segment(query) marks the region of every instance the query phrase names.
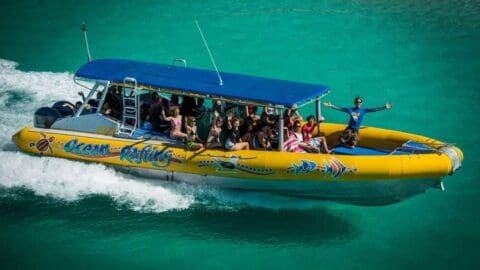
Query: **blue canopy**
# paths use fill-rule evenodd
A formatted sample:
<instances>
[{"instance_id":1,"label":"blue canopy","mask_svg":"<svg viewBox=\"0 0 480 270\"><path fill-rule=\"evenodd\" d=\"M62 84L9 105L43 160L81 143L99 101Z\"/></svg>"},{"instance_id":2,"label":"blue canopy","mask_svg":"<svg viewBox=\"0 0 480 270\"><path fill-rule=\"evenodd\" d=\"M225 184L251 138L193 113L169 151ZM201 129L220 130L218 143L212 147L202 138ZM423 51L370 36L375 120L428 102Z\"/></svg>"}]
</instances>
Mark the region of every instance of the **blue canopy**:
<instances>
[{"instance_id":1,"label":"blue canopy","mask_svg":"<svg viewBox=\"0 0 480 270\"><path fill-rule=\"evenodd\" d=\"M118 59L99 59L87 63L78 70L75 75L83 78L99 80L108 80L114 82L123 82L124 77L134 77L139 85L160 88L179 90L196 94L205 95L216 96L233 99L237 99L246 102L250 101L264 104L281 105L290 107L294 104L300 104L310 98L314 98L322 95L328 92L329 88L325 86L250 76L236 74L224 72L220 72L223 81L223 85L218 85L218 78L215 71L184 67Z\"/></svg>"}]
</instances>

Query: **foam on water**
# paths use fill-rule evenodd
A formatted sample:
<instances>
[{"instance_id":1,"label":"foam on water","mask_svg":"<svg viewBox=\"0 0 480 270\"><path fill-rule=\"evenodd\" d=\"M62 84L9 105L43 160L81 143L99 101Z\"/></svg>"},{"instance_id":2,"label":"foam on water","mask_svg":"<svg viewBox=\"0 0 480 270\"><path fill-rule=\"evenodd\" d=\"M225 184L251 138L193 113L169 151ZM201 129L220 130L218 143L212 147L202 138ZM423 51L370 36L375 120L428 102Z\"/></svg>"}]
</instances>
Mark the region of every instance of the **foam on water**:
<instances>
[{"instance_id":1,"label":"foam on water","mask_svg":"<svg viewBox=\"0 0 480 270\"><path fill-rule=\"evenodd\" d=\"M2 175L0 179L0 185L8 188L19 187L25 187L32 190L38 195L46 195L70 201L78 200L85 196L95 194L108 195L121 204L131 206L134 210L161 212L167 210L188 208L193 201L193 196L189 195L178 194L161 186L151 184L128 178L112 169L100 164L91 164L55 158L35 157L16 152L0 152L0 159L7 162L0 163L0 171ZM21 169L27 166L29 169Z\"/></svg>"},{"instance_id":2,"label":"foam on water","mask_svg":"<svg viewBox=\"0 0 480 270\"><path fill-rule=\"evenodd\" d=\"M110 196L121 205L126 205L136 210L159 212L175 209L181 209L188 208L194 201L194 196L183 191L173 190L147 182L139 181L134 177L125 176L112 169L100 164L89 164L62 159L32 156L16 151L8 151L12 148L11 136L23 126L31 125L33 114L36 108L52 104L56 100L67 100L74 101L78 99L77 92L83 89L73 82L73 75L69 73L35 72L26 72L17 69L17 62L0 59L0 113L0 161L0 185L7 188L24 187L32 190L36 195L45 195L69 201L77 200L89 195L97 194Z\"/></svg>"}]
</instances>

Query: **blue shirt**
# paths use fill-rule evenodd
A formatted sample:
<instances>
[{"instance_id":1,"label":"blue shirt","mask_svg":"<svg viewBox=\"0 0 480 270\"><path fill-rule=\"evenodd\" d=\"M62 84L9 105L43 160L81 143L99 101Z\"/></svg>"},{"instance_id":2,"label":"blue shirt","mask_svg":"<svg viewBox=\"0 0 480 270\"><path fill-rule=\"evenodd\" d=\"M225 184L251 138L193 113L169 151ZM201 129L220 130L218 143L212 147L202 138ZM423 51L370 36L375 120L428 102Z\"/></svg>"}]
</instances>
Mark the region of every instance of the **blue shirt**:
<instances>
[{"instance_id":1,"label":"blue shirt","mask_svg":"<svg viewBox=\"0 0 480 270\"><path fill-rule=\"evenodd\" d=\"M360 128L365 114L371 112L379 111L384 109L384 107L375 108L369 109L371 108L360 108L352 107L350 108L340 108L340 110L349 114L350 116L348 126L352 128L353 130L358 131Z\"/></svg>"}]
</instances>

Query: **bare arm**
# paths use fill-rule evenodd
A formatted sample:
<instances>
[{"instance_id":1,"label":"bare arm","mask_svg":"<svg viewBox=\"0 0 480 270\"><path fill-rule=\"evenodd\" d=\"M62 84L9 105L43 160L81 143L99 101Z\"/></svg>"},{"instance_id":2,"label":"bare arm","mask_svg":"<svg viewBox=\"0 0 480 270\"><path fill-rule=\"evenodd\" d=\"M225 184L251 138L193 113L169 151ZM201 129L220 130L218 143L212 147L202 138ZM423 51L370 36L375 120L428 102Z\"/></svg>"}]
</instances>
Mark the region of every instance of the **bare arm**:
<instances>
[{"instance_id":1,"label":"bare arm","mask_svg":"<svg viewBox=\"0 0 480 270\"><path fill-rule=\"evenodd\" d=\"M381 111L387 109L391 109L392 107L393 106L389 103L388 103L383 106L374 108L370 108L366 109L366 112L374 112Z\"/></svg>"},{"instance_id":2,"label":"bare arm","mask_svg":"<svg viewBox=\"0 0 480 270\"><path fill-rule=\"evenodd\" d=\"M233 128L231 121L233 117L233 115L230 111L227 116L227 129L230 130Z\"/></svg>"},{"instance_id":3,"label":"bare arm","mask_svg":"<svg viewBox=\"0 0 480 270\"><path fill-rule=\"evenodd\" d=\"M85 98L86 100L84 93L81 91L79 91L78 94L82 99L83 102L85 102Z\"/></svg>"},{"instance_id":4,"label":"bare arm","mask_svg":"<svg viewBox=\"0 0 480 270\"><path fill-rule=\"evenodd\" d=\"M165 114L165 112L163 109L160 116L161 118L161 120L166 121L170 121L174 120L174 117L172 117L168 116L168 118Z\"/></svg>"},{"instance_id":5,"label":"bare arm","mask_svg":"<svg viewBox=\"0 0 480 270\"><path fill-rule=\"evenodd\" d=\"M326 102L325 101L324 106L329 107L336 110L344 112L346 112L346 108L340 107L334 105L330 102Z\"/></svg>"}]
</instances>

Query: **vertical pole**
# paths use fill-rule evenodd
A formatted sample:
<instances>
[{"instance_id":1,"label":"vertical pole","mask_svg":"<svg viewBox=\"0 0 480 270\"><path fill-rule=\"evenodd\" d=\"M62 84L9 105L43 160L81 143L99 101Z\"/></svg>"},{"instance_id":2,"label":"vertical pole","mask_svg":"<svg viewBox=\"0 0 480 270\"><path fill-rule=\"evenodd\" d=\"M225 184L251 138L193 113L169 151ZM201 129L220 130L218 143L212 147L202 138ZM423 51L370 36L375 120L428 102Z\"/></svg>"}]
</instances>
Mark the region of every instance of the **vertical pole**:
<instances>
[{"instance_id":1,"label":"vertical pole","mask_svg":"<svg viewBox=\"0 0 480 270\"><path fill-rule=\"evenodd\" d=\"M87 27L85 23L86 22L83 22L82 27L81 29L84 34L85 44L86 44L87 54L88 62L92 61L91 60L91 56L89 48L88 40L87 35Z\"/></svg>"},{"instance_id":2,"label":"vertical pole","mask_svg":"<svg viewBox=\"0 0 480 270\"><path fill-rule=\"evenodd\" d=\"M317 129L318 131L317 136L320 136L320 120L322 116L321 113L321 106L320 97L317 97L316 100L316 113L317 125Z\"/></svg>"},{"instance_id":3,"label":"vertical pole","mask_svg":"<svg viewBox=\"0 0 480 270\"><path fill-rule=\"evenodd\" d=\"M283 151L284 139L284 119L283 117L284 113L284 109L283 107L278 109L277 108L277 112L279 112L279 142L278 146L279 148L279 152L281 152Z\"/></svg>"}]
</instances>

